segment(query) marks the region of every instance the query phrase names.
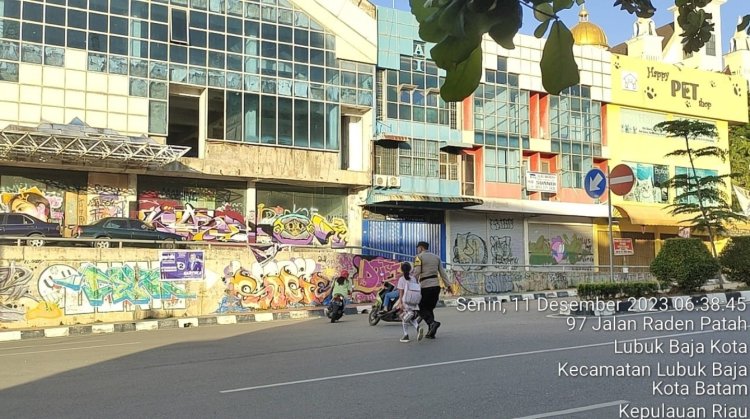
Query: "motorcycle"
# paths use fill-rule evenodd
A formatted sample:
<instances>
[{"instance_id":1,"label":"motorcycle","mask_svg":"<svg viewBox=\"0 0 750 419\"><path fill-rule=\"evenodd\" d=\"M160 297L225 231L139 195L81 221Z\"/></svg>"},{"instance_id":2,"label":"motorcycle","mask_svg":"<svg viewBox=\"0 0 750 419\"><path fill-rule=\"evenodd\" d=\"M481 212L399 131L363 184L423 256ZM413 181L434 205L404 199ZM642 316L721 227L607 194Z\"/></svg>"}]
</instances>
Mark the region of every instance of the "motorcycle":
<instances>
[{"instance_id":1,"label":"motorcycle","mask_svg":"<svg viewBox=\"0 0 750 419\"><path fill-rule=\"evenodd\" d=\"M344 312L344 299L342 295L338 294L332 298L327 311L326 316L330 319L331 323L335 323L337 321L343 316Z\"/></svg>"},{"instance_id":2,"label":"motorcycle","mask_svg":"<svg viewBox=\"0 0 750 419\"><path fill-rule=\"evenodd\" d=\"M381 312L383 306L384 296L389 292L395 288L392 284L386 283L386 285L378 294L374 305L373 305L368 317L369 325L374 326L378 324L381 320L387 322L401 322L401 309L392 309L385 312Z\"/></svg>"}]
</instances>

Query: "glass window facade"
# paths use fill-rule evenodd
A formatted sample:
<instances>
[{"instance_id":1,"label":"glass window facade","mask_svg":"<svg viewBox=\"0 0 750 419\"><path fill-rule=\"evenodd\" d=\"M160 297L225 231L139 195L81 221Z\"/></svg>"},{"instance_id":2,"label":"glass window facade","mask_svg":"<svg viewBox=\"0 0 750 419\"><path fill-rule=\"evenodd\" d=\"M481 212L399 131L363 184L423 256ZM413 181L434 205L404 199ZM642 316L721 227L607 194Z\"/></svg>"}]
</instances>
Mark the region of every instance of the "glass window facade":
<instances>
[{"instance_id":1,"label":"glass window facade","mask_svg":"<svg viewBox=\"0 0 750 419\"><path fill-rule=\"evenodd\" d=\"M426 60L422 57L412 57L402 56L399 70L385 69L386 93L385 97L386 117L390 119L396 119L424 123L451 126L451 121L455 121L455 104L447 103L440 97L439 88L443 81L443 77L438 77L438 67L430 60Z\"/></svg>"},{"instance_id":2,"label":"glass window facade","mask_svg":"<svg viewBox=\"0 0 750 419\"><path fill-rule=\"evenodd\" d=\"M550 126L551 148L552 152L560 154L560 166L562 173L562 187L573 188L583 188L584 177L586 172L593 168L593 158L601 156L601 144L602 140L601 103L591 99L590 88L586 86L574 86L565 90L558 96L550 97Z\"/></svg>"},{"instance_id":3,"label":"glass window facade","mask_svg":"<svg viewBox=\"0 0 750 419\"><path fill-rule=\"evenodd\" d=\"M373 107L374 65L340 60L335 55L335 36L288 1L192 0L153 1L129 0L69 0L65 2L39 2L12 0L0 0L0 80L18 80L18 62L63 66L64 62L64 47L89 50L87 70L130 76L131 95L150 98L149 130L151 134L166 135L168 127L168 83L177 83L226 90L225 103L216 105L226 114L226 131L212 139L330 150L339 149L341 106Z\"/></svg>"},{"instance_id":4,"label":"glass window facade","mask_svg":"<svg viewBox=\"0 0 750 419\"><path fill-rule=\"evenodd\" d=\"M694 173L690 167L675 167L675 177L685 177L691 186L690 188L692 191L695 187L691 185L697 185L699 179L711 176L718 176L718 170L702 169L696 168ZM684 197L680 198L681 195L687 192L684 188L676 188L675 202L681 203L698 204L697 196ZM704 205L710 205L715 204L711 201L704 201Z\"/></svg>"},{"instance_id":5,"label":"glass window facade","mask_svg":"<svg viewBox=\"0 0 750 419\"><path fill-rule=\"evenodd\" d=\"M474 96L475 143L484 145L484 162L485 178L487 182L521 183L521 150L529 148L529 92L518 88L518 75L506 72L505 58L498 57L498 70L485 69L486 83L480 84Z\"/></svg>"}]
</instances>

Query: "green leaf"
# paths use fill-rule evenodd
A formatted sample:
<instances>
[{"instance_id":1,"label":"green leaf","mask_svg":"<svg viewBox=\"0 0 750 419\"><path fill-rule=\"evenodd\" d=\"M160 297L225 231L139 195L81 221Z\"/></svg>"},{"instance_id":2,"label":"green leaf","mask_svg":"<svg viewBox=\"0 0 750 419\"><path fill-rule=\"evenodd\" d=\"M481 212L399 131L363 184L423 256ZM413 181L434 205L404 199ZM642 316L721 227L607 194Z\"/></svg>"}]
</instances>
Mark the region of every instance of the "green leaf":
<instances>
[{"instance_id":1,"label":"green leaf","mask_svg":"<svg viewBox=\"0 0 750 419\"><path fill-rule=\"evenodd\" d=\"M554 0L553 3L553 11L556 13L562 10L570 9L573 6L574 0Z\"/></svg>"},{"instance_id":2,"label":"green leaf","mask_svg":"<svg viewBox=\"0 0 750 419\"><path fill-rule=\"evenodd\" d=\"M551 21L547 19L547 21L540 23L534 32L534 36L537 38L542 38L546 32L549 27Z\"/></svg>"},{"instance_id":3,"label":"green leaf","mask_svg":"<svg viewBox=\"0 0 750 419\"><path fill-rule=\"evenodd\" d=\"M440 15L440 9L435 7L426 8L424 0L410 0L411 11L419 23L419 37L426 42L440 42L446 37L446 33L440 27L437 20Z\"/></svg>"},{"instance_id":4,"label":"green leaf","mask_svg":"<svg viewBox=\"0 0 750 419\"><path fill-rule=\"evenodd\" d=\"M538 21L542 22L550 19L554 17L554 13L552 5L548 3L542 3L535 6L534 11L534 16Z\"/></svg>"},{"instance_id":5,"label":"green leaf","mask_svg":"<svg viewBox=\"0 0 750 419\"><path fill-rule=\"evenodd\" d=\"M434 46L430 51L430 57L434 60L436 65L441 68L446 70L450 70L454 68L460 63L468 59L481 42L481 38L469 37L468 35L464 37L449 36L439 43Z\"/></svg>"},{"instance_id":6,"label":"green leaf","mask_svg":"<svg viewBox=\"0 0 750 419\"><path fill-rule=\"evenodd\" d=\"M509 3L506 2L504 7L496 10L497 15L497 23L490 28L488 33L495 42L504 48L510 50L515 48L513 39L522 25L523 17L523 11L519 2L514 1Z\"/></svg>"},{"instance_id":7,"label":"green leaf","mask_svg":"<svg viewBox=\"0 0 750 419\"><path fill-rule=\"evenodd\" d=\"M540 64L542 75L542 81L544 89L551 94L558 94L565 88L578 84L580 80L578 68L572 50L574 43L574 39L569 29L560 21L555 21L552 26L549 37L546 42L543 52Z\"/></svg>"},{"instance_id":8,"label":"green leaf","mask_svg":"<svg viewBox=\"0 0 750 419\"><path fill-rule=\"evenodd\" d=\"M481 47L477 47L471 54L468 59L458 64L454 70L447 71L444 83L441 87L441 97L448 102L455 102L460 101L471 95L476 89L481 79L482 69L482 52Z\"/></svg>"},{"instance_id":9,"label":"green leaf","mask_svg":"<svg viewBox=\"0 0 750 419\"><path fill-rule=\"evenodd\" d=\"M737 31L740 32L746 29L746 28L750 29L750 15L746 15L742 17L742 21L737 25Z\"/></svg>"}]
</instances>

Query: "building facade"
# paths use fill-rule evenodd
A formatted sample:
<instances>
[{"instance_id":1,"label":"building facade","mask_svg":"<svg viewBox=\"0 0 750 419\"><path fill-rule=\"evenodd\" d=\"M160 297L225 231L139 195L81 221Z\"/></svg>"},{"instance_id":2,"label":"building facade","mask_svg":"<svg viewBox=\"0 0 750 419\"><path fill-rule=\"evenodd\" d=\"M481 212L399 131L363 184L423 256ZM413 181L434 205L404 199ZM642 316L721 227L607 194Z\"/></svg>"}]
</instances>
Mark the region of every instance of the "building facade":
<instances>
[{"instance_id":1,"label":"building facade","mask_svg":"<svg viewBox=\"0 0 750 419\"><path fill-rule=\"evenodd\" d=\"M348 0L166 0L156 1L58 0L52 1L0 0L0 147L0 192L3 211L24 211L62 224L69 231L108 216L130 216L193 240L340 247L362 245L369 254L412 255L417 241L426 240L449 263L476 266L592 268L609 263L608 198L590 198L584 187L584 176L592 169L606 170L620 163L631 165L638 178L633 192L613 201L616 234L634 239L636 254L616 264L647 265L658 250L659 240L676 235L681 225L662 209L675 197L663 181L688 167L684 160L665 163L663 155L679 144L650 130L657 121L695 117L716 124L719 138L704 140L726 147L728 123L747 122L747 85L741 77L719 73L715 58L720 39L696 56L672 60L675 41L646 21L636 22L633 39L610 50L604 33L582 8L574 52L581 71L581 83L553 96L543 90L539 65L545 40L518 35L515 50L505 50L488 38L483 43L483 76L476 92L461 103L445 103L439 96L444 74L429 57L432 45L419 40L417 23L411 13ZM704 174L728 172L728 163L707 162Z\"/></svg>"}]
</instances>

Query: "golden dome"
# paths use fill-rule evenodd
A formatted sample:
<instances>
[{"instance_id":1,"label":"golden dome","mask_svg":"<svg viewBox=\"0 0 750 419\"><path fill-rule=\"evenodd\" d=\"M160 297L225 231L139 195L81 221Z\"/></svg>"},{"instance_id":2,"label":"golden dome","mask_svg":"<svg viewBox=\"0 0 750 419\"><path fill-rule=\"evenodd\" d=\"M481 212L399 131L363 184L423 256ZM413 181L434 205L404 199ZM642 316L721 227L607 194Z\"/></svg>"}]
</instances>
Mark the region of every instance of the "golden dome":
<instances>
[{"instance_id":1,"label":"golden dome","mask_svg":"<svg viewBox=\"0 0 750 419\"><path fill-rule=\"evenodd\" d=\"M571 31L576 45L590 45L608 48L608 44L607 37L603 29L597 25L589 22L589 15L584 5L582 5L579 15L579 23L572 28Z\"/></svg>"}]
</instances>

